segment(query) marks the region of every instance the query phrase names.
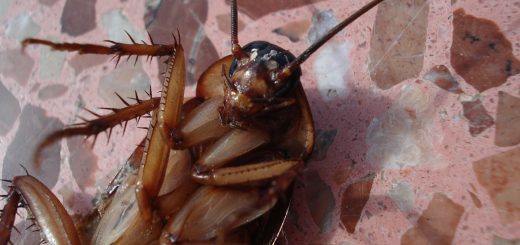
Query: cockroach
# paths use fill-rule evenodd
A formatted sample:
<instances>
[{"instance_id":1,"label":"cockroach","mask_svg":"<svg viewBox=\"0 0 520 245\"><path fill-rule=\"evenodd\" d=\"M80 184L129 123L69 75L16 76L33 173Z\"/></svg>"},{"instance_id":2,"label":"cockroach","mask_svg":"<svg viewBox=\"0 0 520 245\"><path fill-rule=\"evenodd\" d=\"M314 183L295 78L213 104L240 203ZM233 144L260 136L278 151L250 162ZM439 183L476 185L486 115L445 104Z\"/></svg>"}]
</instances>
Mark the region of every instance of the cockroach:
<instances>
[{"instance_id":1,"label":"cockroach","mask_svg":"<svg viewBox=\"0 0 520 245\"><path fill-rule=\"evenodd\" d=\"M39 146L34 154L36 163L45 147L63 138L79 135L95 136L127 121L151 113L151 119L143 149L138 147L128 162L130 167L126 174L119 174L110 186L108 196L88 217L75 223L60 202L48 188L29 174L8 180L11 186L0 222L0 240L3 245L8 243L19 203L26 207L41 231L43 239L52 244L144 244L209 243L275 244L287 213L292 184L312 150L314 142L314 125L304 90L299 80L302 73L300 66L313 53L343 28L384 0L374 0L340 23L298 56L269 42L255 41L243 46L239 44L237 30L237 0L231 2L231 54L213 63L201 76L197 85L196 96L183 104L185 80L185 61L180 32L175 36L173 44L148 44L111 42L111 46L70 43L59 43L34 38L24 39L22 45L44 45L58 51L108 55L115 55L118 60L123 56L169 57L160 97L143 100L136 97L136 103L91 120L64 128L49 135Z\"/></svg>"}]
</instances>

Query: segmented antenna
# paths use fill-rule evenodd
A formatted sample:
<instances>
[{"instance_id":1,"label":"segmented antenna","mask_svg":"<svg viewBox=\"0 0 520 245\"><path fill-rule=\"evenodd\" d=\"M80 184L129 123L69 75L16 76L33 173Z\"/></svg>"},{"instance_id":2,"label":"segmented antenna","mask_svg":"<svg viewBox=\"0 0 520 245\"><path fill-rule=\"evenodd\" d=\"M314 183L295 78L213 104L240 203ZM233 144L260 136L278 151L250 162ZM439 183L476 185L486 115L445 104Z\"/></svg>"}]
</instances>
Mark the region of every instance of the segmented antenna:
<instances>
[{"instance_id":1,"label":"segmented antenna","mask_svg":"<svg viewBox=\"0 0 520 245\"><path fill-rule=\"evenodd\" d=\"M371 9L376 6L384 0L374 0L364 6L353 14L330 30L322 37L318 41L314 43L301 54L294 60L283 68L283 69L279 74L277 79L282 80L290 76L294 69L296 69L301 64L306 61L306 59L318 49L335 35L358 18Z\"/></svg>"},{"instance_id":2,"label":"segmented antenna","mask_svg":"<svg viewBox=\"0 0 520 245\"><path fill-rule=\"evenodd\" d=\"M231 3L231 52L234 58L239 59L246 57L247 55L242 49L238 41L238 27L237 6L237 2L236 0L232 0Z\"/></svg>"}]
</instances>

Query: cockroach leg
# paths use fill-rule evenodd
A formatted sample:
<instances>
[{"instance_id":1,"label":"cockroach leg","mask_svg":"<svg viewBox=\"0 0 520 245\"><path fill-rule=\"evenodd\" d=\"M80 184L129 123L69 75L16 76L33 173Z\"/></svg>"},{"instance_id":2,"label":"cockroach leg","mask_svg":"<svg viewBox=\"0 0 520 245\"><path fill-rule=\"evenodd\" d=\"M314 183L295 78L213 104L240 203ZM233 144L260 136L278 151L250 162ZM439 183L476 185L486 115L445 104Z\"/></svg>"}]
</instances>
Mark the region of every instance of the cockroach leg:
<instances>
[{"instance_id":1,"label":"cockroach leg","mask_svg":"<svg viewBox=\"0 0 520 245\"><path fill-rule=\"evenodd\" d=\"M35 178L29 175L24 176L17 176L13 178L11 190L10 189L9 197L0 221L0 240L1 244L6 244L9 240L10 235L19 202L23 198L26 208L34 218L34 222L38 225L45 240L54 244L80 244L80 240L74 224L71 217L67 213L64 207L56 197L45 185Z\"/></svg>"},{"instance_id":2,"label":"cockroach leg","mask_svg":"<svg viewBox=\"0 0 520 245\"><path fill-rule=\"evenodd\" d=\"M94 136L94 144L98 134L109 129L109 138L113 127L125 123L126 127L126 122L135 118L138 118L148 113L158 107L160 99L158 98L152 98L148 100L139 100L136 104L120 109L112 109L114 113L102 116L91 112L98 118L69 126L69 127L54 132L47 136L37 147L33 155L34 162L39 166L41 155L43 151L46 147L63 138L79 135L90 136Z\"/></svg>"},{"instance_id":3,"label":"cockroach leg","mask_svg":"<svg viewBox=\"0 0 520 245\"><path fill-rule=\"evenodd\" d=\"M132 37L127 33L132 43L130 44L121 43L108 40L105 41L113 45L107 46L84 43L58 43L35 38L29 38L22 41L22 48L24 49L29 45L44 45L58 51L77 52L80 54L96 54L109 55L114 54L118 62L122 56L129 56L136 55L136 61L139 56L155 57L158 56L169 56L173 55L177 41L177 40L174 36L174 44L172 45L155 44L150 36L150 40L151 44L146 44L143 40L143 43L136 43Z\"/></svg>"},{"instance_id":4,"label":"cockroach leg","mask_svg":"<svg viewBox=\"0 0 520 245\"><path fill-rule=\"evenodd\" d=\"M7 199L6 204L2 210L2 214L0 218L0 244L7 244L10 240L11 233L14 223L19 202L21 197L17 192L11 189L7 195Z\"/></svg>"},{"instance_id":5,"label":"cockroach leg","mask_svg":"<svg viewBox=\"0 0 520 245\"><path fill-rule=\"evenodd\" d=\"M197 162L197 166L196 167L198 171L203 171L220 167L227 163L231 160L255 149L267 143L271 140L270 135L264 130L251 127L246 130L238 129L233 129L224 135L214 143L207 148Z\"/></svg>"},{"instance_id":6,"label":"cockroach leg","mask_svg":"<svg viewBox=\"0 0 520 245\"><path fill-rule=\"evenodd\" d=\"M293 181L303 167L303 162L298 160L292 168L273 178L272 179L268 188L259 192L260 197L254 204L238 210L234 213L227 216L225 220L220 225L217 231L217 241L216 243L220 245L225 244L226 236L236 227L242 224L246 219L263 210L267 210L273 207L279 200L287 202L286 192L293 182Z\"/></svg>"},{"instance_id":7,"label":"cockroach leg","mask_svg":"<svg viewBox=\"0 0 520 245\"><path fill-rule=\"evenodd\" d=\"M172 147L181 141L180 136L178 134L178 125L180 121L184 96L184 90L186 73L185 68L184 53L181 45L177 45L172 57L168 61L166 76L163 83L157 121L161 134L168 145Z\"/></svg>"},{"instance_id":8,"label":"cockroach leg","mask_svg":"<svg viewBox=\"0 0 520 245\"><path fill-rule=\"evenodd\" d=\"M220 137L230 130L229 128L221 125L218 110L222 103L223 99L220 95L207 100L186 115L180 126L180 133L182 136L182 141L174 147L185 148L192 147L192 146L204 143L211 140L216 139Z\"/></svg>"},{"instance_id":9,"label":"cockroach leg","mask_svg":"<svg viewBox=\"0 0 520 245\"><path fill-rule=\"evenodd\" d=\"M156 199L164 179L168 159L171 146L175 144L176 139L172 139L171 132L174 132L180 120L184 95L185 73L185 67L183 50L181 45L177 44L175 47L174 55L169 58L167 71L162 90L158 109L153 114L146 141L145 152L142 159L136 191L136 197L141 213L146 221L151 218L152 204Z\"/></svg>"},{"instance_id":10,"label":"cockroach leg","mask_svg":"<svg viewBox=\"0 0 520 245\"><path fill-rule=\"evenodd\" d=\"M272 179L282 175L286 172L302 164L302 162L297 160L273 160L275 161L270 161L252 164L246 164L235 167L218 168L203 172L193 172L192 177L201 184L223 186L245 184L249 184Z\"/></svg>"}]
</instances>

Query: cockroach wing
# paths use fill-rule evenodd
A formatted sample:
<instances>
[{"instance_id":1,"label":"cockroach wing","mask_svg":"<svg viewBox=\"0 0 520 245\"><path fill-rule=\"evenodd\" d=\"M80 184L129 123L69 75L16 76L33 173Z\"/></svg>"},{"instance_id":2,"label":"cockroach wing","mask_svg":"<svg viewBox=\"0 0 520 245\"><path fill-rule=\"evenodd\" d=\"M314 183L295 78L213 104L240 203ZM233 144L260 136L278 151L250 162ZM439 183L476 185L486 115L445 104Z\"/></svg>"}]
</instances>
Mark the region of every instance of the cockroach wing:
<instances>
[{"instance_id":1,"label":"cockroach wing","mask_svg":"<svg viewBox=\"0 0 520 245\"><path fill-rule=\"evenodd\" d=\"M222 74L223 65L226 71L230 68L233 58L230 54L212 64L200 77L198 83L197 82L196 95L197 97L201 97L205 99L211 98L219 96L224 97L224 86Z\"/></svg>"},{"instance_id":2,"label":"cockroach wing","mask_svg":"<svg viewBox=\"0 0 520 245\"><path fill-rule=\"evenodd\" d=\"M104 213L98 225L91 243L100 245L109 244L145 244L156 239L160 233L161 229L161 220L155 215L151 220L147 221L140 215L138 205L135 198L135 189L136 175L130 174L114 196L110 204Z\"/></svg>"},{"instance_id":3,"label":"cockroach wing","mask_svg":"<svg viewBox=\"0 0 520 245\"><path fill-rule=\"evenodd\" d=\"M34 218L34 222L37 223L41 230L42 237L51 244L69 244L73 245L80 244L79 236L76 231L75 225L65 209L56 196L41 182L32 176L28 175L26 176L15 176L12 182L17 191L22 195L25 202Z\"/></svg>"},{"instance_id":4,"label":"cockroach wing","mask_svg":"<svg viewBox=\"0 0 520 245\"><path fill-rule=\"evenodd\" d=\"M168 239L171 241L201 241L208 240L216 236L218 232L230 225L236 227L251 221L263 214L274 205L274 202L264 205L260 208L252 212L252 208L257 204L260 196L258 192L253 190L246 191L227 188L208 186L202 186L197 191L174 219L169 222L164 230L167 234L163 233L160 239Z\"/></svg>"}]
</instances>

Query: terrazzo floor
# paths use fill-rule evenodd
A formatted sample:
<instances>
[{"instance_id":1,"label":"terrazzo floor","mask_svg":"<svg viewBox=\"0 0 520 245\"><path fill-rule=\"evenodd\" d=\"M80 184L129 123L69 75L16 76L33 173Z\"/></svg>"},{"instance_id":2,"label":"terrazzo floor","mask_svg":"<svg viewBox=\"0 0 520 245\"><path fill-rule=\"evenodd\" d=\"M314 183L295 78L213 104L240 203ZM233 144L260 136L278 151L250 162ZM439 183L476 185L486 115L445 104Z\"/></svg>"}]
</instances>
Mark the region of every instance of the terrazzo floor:
<instances>
[{"instance_id":1,"label":"terrazzo floor","mask_svg":"<svg viewBox=\"0 0 520 245\"><path fill-rule=\"evenodd\" d=\"M520 244L520 74L520 0L387 0L343 31L311 57L302 67L302 80L314 117L317 137L314 152L303 173L297 180L290 213L280 240L280 244ZM187 56L188 70L187 95L193 96L196 79L212 62L229 53L229 1L121 0L1 0L0 6L0 170L3 180L24 173L21 164L53 190L72 214L81 215L91 210L94 197L101 192L146 133L136 128L136 122L130 122L125 134L117 127L108 143L102 135L94 146L80 138L71 138L47 148L41 170L36 170L30 159L36 144L51 132L90 116L82 107L103 113L98 107L123 107L114 91L127 98L137 91L143 98L148 87L159 92L164 59L121 61L116 68L112 57L55 52L43 47L29 47L22 53L20 41L29 36L59 41L101 43L105 40L129 42L125 30L136 40L148 40L148 31L156 43L172 43L171 33L179 30ZM328 29L369 1L328 1L324 0L264 1L239 0L239 39L242 44L255 40L266 40L299 54ZM16 224L20 231L13 239L17 244L38 244L39 235L23 228L29 224L20 218Z\"/></svg>"}]
</instances>

